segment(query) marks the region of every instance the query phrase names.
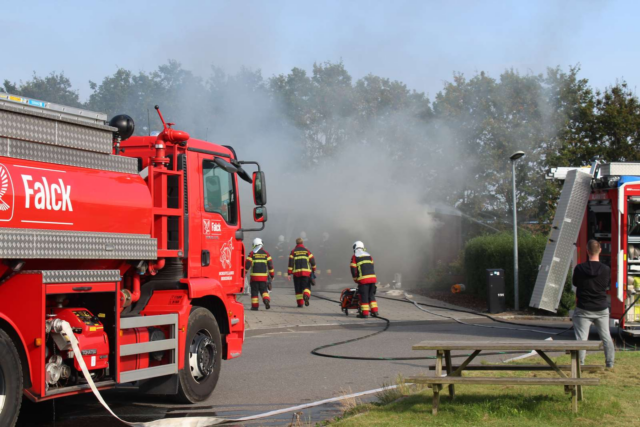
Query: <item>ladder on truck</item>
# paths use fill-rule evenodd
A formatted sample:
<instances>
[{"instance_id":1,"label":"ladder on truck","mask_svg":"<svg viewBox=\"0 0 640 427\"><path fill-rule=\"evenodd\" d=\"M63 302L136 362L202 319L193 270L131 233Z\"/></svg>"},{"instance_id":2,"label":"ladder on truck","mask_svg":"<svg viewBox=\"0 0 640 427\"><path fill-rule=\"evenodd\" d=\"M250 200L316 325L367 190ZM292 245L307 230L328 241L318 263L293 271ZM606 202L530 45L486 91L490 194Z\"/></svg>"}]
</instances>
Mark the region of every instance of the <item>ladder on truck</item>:
<instances>
[{"instance_id":1,"label":"ladder on truck","mask_svg":"<svg viewBox=\"0 0 640 427\"><path fill-rule=\"evenodd\" d=\"M570 168L570 170L557 171L564 175L564 183L551 229L530 302L531 307L556 312L560 302L569 268L574 255L575 247L587 206L591 190L592 173L586 168Z\"/></svg>"}]
</instances>

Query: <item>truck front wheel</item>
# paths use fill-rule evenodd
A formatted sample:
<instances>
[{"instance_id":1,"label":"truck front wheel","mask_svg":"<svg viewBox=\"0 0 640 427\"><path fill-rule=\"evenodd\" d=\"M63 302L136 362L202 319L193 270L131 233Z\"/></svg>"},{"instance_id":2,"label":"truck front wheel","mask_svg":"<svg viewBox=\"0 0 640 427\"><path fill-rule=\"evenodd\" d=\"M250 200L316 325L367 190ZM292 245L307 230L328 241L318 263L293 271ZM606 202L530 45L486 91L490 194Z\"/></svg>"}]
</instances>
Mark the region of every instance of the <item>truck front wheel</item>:
<instances>
[{"instance_id":1,"label":"truck front wheel","mask_svg":"<svg viewBox=\"0 0 640 427\"><path fill-rule=\"evenodd\" d=\"M204 401L211 395L217 384L220 372L222 359L222 347L220 331L216 319L210 311L201 307L194 307L190 313L187 330L186 347L184 358L184 367L179 373L179 383L178 400L184 403L196 403Z\"/></svg>"},{"instance_id":2,"label":"truck front wheel","mask_svg":"<svg viewBox=\"0 0 640 427\"><path fill-rule=\"evenodd\" d=\"M17 420L19 411L22 401L22 392L23 384L21 363L18 352L9 336L2 330L0 330L0 426L4 426L13 427Z\"/></svg>"}]
</instances>

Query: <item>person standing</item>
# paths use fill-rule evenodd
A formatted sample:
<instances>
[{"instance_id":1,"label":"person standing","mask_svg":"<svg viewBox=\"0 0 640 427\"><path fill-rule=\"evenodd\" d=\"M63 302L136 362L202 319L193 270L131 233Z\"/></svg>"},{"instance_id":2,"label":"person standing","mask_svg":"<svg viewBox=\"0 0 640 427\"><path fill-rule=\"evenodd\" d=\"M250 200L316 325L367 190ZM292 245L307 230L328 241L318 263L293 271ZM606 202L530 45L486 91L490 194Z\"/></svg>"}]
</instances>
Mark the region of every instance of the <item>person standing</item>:
<instances>
[{"instance_id":1,"label":"person standing","mask_svg":"<svg viewBox=\"0 0 640 427\"><path fill-rule=\"evenodd\" d=\"M352 256L350 267L353 280L358 284L358 291L360 298L360 312L357 317L362 318L368 318L370 313L374 317L378 317L378 307L375 294L377 279L374 269L374 263L371 255L365 249L363 242L357 240L353 246L354 255Z\"/></svg>"},{"instance_id":2,"label":"person standing","mask_svg":"<svg viewBox=\"0 0 640 427\"><path fill-rule=\"evenodd\" d=\"M251 310L257 311L259 308L259 298L261 294L266 310L270 309L270 296L268 291L269 279L273 279L274 273L273 261L270 255L263 247L262 239L256 238L253 242L253 247L246 259L245 266L245 270L250 273L251 303Z\"/></svg>"},{"instance_id":3,"label":"person standing","mask_svg":"<svg viewBox=\"0 0 640 427\"><path fill-rule=\"evenodd\" d=\"M316 271L316 262L314 256L304 245L304 240L300 237L296 239L296 246L291 252L289 258L288 271L288 275L293 276L297 307L309 306L309 302L311 293L310 288L310 276Z\"/></svg>"},{"instance_id":4,"label":"person standing","mask_svg":"<svg viewBox=\"0 0 640 427\"><path fill-rule=\"evenodd\" d=\"M611 271L609 267L599 261L601 249L600 242L591 239L587 244L588 261L580 264L575 267L573 275L573 284L576 288L576 296L577 302L573 317L574 328L576 340L588 340L591 323L595 324L600 338L604 344L605 359L607 368L614 368L615 348L610 334L609 319L609 310L606 291L611 287ZM579 351L580 364L584 365L585 361L586 351Z\"/></svg>"}]
</instances>

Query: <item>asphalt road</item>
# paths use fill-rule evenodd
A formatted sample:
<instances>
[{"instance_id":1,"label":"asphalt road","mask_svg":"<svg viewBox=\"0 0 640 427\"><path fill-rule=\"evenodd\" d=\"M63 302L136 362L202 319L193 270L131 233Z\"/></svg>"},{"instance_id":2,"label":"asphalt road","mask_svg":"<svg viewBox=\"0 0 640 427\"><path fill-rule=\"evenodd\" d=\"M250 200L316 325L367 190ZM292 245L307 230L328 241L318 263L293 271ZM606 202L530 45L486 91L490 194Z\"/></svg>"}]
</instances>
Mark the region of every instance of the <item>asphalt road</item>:
<instances>
[{"instance_id":1,"label":"asphalt road","mask_svg":"<svg viewBox=\"0 0 640 427\"><path fill-rule=\"evenodd\" d=\"M313 326L297 328L260 329L248 332L242 358L223 362L220 381L210 400L204 404L193 406L180 405L161 397L142 396L118 391L105 392L104 396L115 412L129 421L148 421L161 418L199 415L204 416L239 417L333 397L348 393L368 390L394 383L399 374L407 376L426 372L434 360L404 361L359 361L319 357L309 354L313 348L338 341L364 336L384 327L384 321L369 318L369 325L325 326ZM531 339L546 339L549 335L518 330L496 329L462 325L444 319L392 325L388 331L370 338L325 350L332 354L348 356L387 357L413 357L422 355L410 350L413 343L428 339L482 340L496 338ZM102 408L92 394L65 398L57 401L26 405L19 421L20 426L42 427L46 426L75 427L90 425L96 427L121 425ZM304 412L303 418L315 422L341 414L340 404L330 404ZM248 423L243 425L286 425L291 421L292 413ZM514 354L487 356L484 360L499 361L516 356ZM491 321L473 319L474 324L497 325ZM557 339L573 339L573 333L567 333ZM434 356L426 351L424 356Z\"/></svg>"}]
</instances>

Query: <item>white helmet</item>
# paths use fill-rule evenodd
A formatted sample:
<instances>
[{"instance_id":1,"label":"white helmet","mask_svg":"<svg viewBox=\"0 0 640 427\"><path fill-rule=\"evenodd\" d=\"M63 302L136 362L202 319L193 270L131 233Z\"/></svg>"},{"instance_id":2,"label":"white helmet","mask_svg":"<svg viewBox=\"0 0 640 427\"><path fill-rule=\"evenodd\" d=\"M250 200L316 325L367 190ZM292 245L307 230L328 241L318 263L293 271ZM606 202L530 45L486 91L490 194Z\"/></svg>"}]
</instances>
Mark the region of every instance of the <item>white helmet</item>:
<instances>
[{"instance_id":1,"label":"white helmet","mask_svg":"<svg viewBox=\"0 0 640 427\"><path fill-rule=\"evenodd\" d=\"M253 241L253 246L254 248L258 246L262 246L263 244L263 242L261 238L255 238Z\"/></svg>"},{"instance_id":2,"label":"white helmet","mask_svg":"<svg viewBox=\"0 0 640 427\"><path fill-rule=\"evenodd\" d=\"M363 249L365 248L363 242L359 241L356 241L353 245L353 250L356 251L358 249Z\"/></svg>"}]
</instances>

